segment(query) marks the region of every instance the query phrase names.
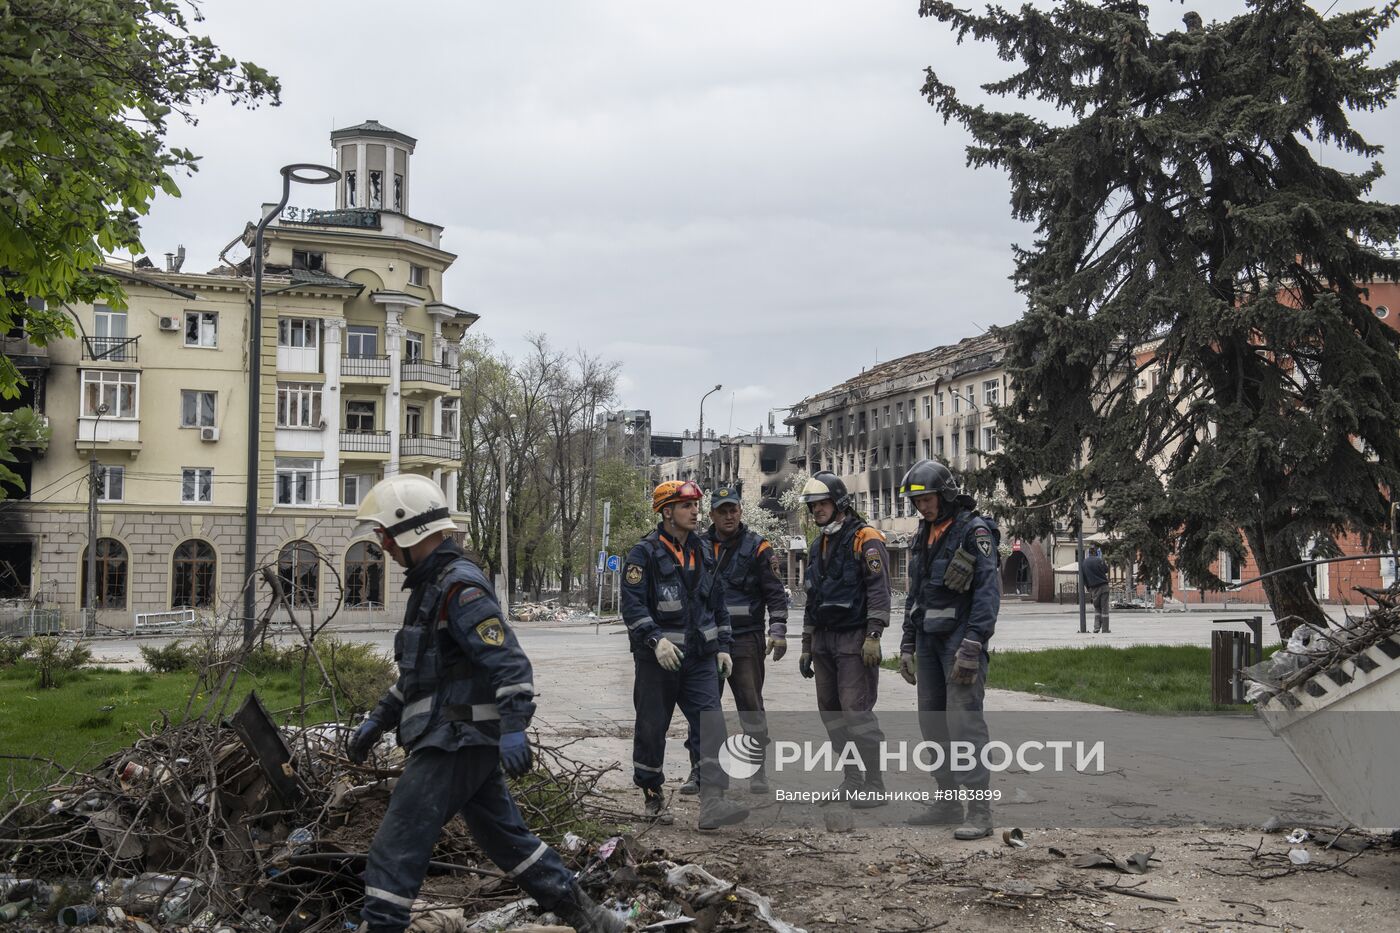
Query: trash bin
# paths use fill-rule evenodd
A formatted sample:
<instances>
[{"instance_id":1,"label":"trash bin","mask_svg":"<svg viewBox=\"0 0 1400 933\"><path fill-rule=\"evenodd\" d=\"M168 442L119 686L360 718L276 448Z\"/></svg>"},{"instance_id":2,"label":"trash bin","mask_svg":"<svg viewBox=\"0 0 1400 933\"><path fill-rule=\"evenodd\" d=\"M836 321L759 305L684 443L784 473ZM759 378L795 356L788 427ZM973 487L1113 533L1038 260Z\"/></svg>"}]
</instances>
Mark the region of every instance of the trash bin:
<instances>
[{"instance_id":1,"label":"trash bin","mask_svg":"<svg viewBox=\"0 0 1400 933\"><path fill-rule=\"evenodd\" d=\"M1251 633L1235 631L1213 631L1211 642L1211 703L1224 705L1245 703L1245 680L1241 671L1252 663Z\"/></svg>"}]
</instances>

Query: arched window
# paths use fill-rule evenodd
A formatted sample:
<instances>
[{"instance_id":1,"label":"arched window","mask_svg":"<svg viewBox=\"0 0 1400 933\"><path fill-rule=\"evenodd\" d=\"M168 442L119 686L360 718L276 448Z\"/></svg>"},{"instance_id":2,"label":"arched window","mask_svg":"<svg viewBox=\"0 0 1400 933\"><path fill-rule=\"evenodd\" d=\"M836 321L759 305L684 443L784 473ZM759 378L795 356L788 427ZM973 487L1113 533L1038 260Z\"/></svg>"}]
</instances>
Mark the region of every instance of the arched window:
<instances>
[{"instance_id":1,"label":"arched window","mask_svg":"<svg viewBox=\"0 0 1400 933\"><path fill-rule=\"evenodd\" d=\"M346 592L345 603L347 608L378 609L384 607L384 577L385 565L383 552L376 544L366 541L361 541L353 544L346 553Z\"/></svg>"},{"instance_id":2,"label":"arched window","mask_svg":"<svg viewBox=\"0 0 1400 933\"><path fill-rule=\"evenodd\" d=\"M284 546L279 554L278 569L283 588L287 593L293 607L316 609L319 603L319 559L316 549L310 542L301 540L290 542Z\"/></svg>"},{"instance_id":3,"label":"arched window","mask_svg":"<svg viewBox=\"0 0 1400 933\"><path fill-rule=\"evenodd\" d=\"M128 558L126 550L119 541L109 538L99 538L96 544L96 609L125 609L127 600L128 578ZM88 552L85 547L82 558L80 601L83 608L88 608L87 588Z\"/></svg>"},{"instance_id":4,"label":"arched window","mask_svg":"<svg viewBox=\"0 0 1400 933\"><path fill-rule=\"evenodd\" d=\"M173 587L172 608L208 608L214 605L216 597L216 554L213 546L203 540L193 539L181 543L174 552L172 571Z\"/></svg>"}]
</instances>

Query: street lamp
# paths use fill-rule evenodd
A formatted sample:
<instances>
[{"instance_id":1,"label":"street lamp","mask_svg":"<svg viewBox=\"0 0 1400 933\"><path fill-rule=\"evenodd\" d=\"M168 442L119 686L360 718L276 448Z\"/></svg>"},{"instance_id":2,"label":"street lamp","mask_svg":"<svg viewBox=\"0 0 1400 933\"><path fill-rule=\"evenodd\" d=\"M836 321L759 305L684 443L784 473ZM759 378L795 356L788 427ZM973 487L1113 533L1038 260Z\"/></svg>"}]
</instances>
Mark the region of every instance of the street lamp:
<instances>
[{"instance_id":1,"label":"street lamp","mask_svg":"<svg viewBox=\"0 0 1400 933\"><path fill-rule=\"evenodd\" d=\"M250 643L253 635L255 594L253 581L256 569L259 468L262 301L262 280L264 264L264 235L266 227L279 216L288 203L292 181L312 185L336 183L342 174L332 167L306 163L284 165L280 170L283 180L281 200L258 221L255 230L253 257L254 285L249 332L249 368L246 515L245 530L243 625L245 644Z\"/></svg>"},{"instance_id":2,"label":"street lamp","mask_svg":"<svg viewBox=\"0 0 1400 933\"><path fill-rule=\"evenodd\" d=\"M94 634L96 630L96 553L98 529L97 501L98 463L96 455L96 446L101 417L109 411L109 406L105 403L99 403L96 408L89 462L89 495L88 542L86 594L87 611L85 621L85 634Z\"/></svg>"},{"instance_id":3,"label":"street lamp","mask_svg":"<svg viewBox=\"0 0 1400 933\"><path fill-rule=\"evenodd\" d=\"M710 395L722 389L722 384L716 384L713 388L704 394L700 402L699 431L698 438L699 442L698 447L696 477L697 486L703 481L703 463L704 421L703 414L704 402Z\"/></svg>"}]
</instances>

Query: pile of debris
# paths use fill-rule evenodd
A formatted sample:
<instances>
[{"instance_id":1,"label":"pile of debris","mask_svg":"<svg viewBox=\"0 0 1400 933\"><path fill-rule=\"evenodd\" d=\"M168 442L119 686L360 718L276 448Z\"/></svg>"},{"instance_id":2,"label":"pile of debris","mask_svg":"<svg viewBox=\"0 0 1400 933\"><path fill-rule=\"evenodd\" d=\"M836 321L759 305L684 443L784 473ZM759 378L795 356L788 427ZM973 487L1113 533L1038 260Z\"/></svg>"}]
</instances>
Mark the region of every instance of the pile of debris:
<instances>
[{"instance_id":1,"label":"pile of debris","mask_svg":"<svg viewBox=\"0 0 1400 933\"><path fill-rule=\"evenodd\" d=\"M1388 653L1400 645L1391 638L1400 635L1400 608L1384 605L1363 616L1349 618L1344 626L1327 629L1308 624L1301 625L1292 632L1285 647L1266 660L1244 670L1244 675L1251 683L1245 697L1248 702L1265 702L1272 697L1296 688L1321 673L1335 668L1343 661L1360 655L1372 646L1381 646Z\"/></svg>"},{"instance_id":2,"label":"pile of debris","mask_svg":"<svg viewBox=\"0 0 1400 933\"><path fill-rule=\"evenodd\" d=\"M521 602L512 604L510 608L511 620L519 622L552 622L561 623L586 617L591 614L586 610L582 610L560 606L557 600L547 600L542 603Z\"/></svg>"},{"instance_id":3,"label":"pile of debris","mask_svg":"<svg viewBox=\"0 0 1400 933\"><path fill-rule=\"evenodd\" d=\"M403 764L403 753L385 741L362 767L345 759L343 742L353 727L340 723L278 726L251 692L233 717L174 725L164 723L89 773L68 773L38 791L10 791L0 816L0 921L20 918L123 929L325 933L353 928L359 921L366 854ZM715 878L696 865L677 864L615 829L636 819L596 788L608 769L584 765L548 747L539 749L539 767L512 786L526 821L579 872L582 885L638 928L692 917L702 928L747 917L782 933L798 931L774 917L766 897ZM420 897L414 927L427 933L502 929L539 920L541 910L481 854L459 820L444 829Z\"/></svg>"}]
</instances>

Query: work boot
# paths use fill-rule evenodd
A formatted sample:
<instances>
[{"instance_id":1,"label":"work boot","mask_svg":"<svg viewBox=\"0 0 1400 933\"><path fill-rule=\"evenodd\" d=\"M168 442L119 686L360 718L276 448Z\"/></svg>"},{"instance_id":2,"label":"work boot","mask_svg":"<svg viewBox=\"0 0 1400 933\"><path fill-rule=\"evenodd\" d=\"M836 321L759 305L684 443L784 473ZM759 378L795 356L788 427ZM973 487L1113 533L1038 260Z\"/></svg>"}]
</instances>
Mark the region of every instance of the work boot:
<instances>
[{"instance_id":1,"label":"work boot","mask_svg":"<svg viewBox=\"0 0 1400 933\"><path fill-rule=\"evenodd\" d=\"M711 830L745 821L749 814L749 809L725 799L722 788L702 785L700 789L701 803L698 825L699 830Z\"/></svg>"},{"instance_id":2,"label":"work boot","mask_svg":"<svg viewBox=\"0 0 1400 933\"><path fill-rule=\"evenodd\" d=\"M850 803L852 799L851 795L864 787L864 774L857 766L849 765L844 767L844 779L830 793L830 797L821 801L822 806L837 802Z\"/></svg>"},{"instance_id":3,"label":"work boot","mask_svg":"<svg viewBox=\"0 0 1400 933\"><path fill-rule=\"evenodd\" d=\"M625 933L625 922L613 912L593 901L578 885L574 885L569 893L552 907L552 911L559 919L572 926L579 933Z\"/></svg>"},{"instance_id":4,"label":"work boot","mask_svg":"<svg viewBox=\"0 0 1400 933\"><path fill-rule=\"evenodd\" d=\"M670 825L673 821L673 817L667 806L665 796L659 788L644 788L645 810L647 818L664 825Z\"/></svg>"},{"instance_id":5,"label":"work boot","mask_svg":"<svg viewBox=\"0 0 1400 933\"><path fill-rule=\"evenodd\" d=\"M964 820L964 809L961 800L940 799L928 805L920 812L906 819L906 824L914 826L956 826L962 824Z\"/></svg>"},{"instance_id":6,"label":"work boot","mask_svg":"<svg viewBox=\"0 0 1400 933\"><path fill-rule=\"evenodd\" d=\"M954 839L966 841L983 838L991 834L993 830L993 826L990 803L985 800L973 800L968 803L965 821L954 830Z\"/></svg>"},{"instance_id":7,"label":"work boot","mask_svg":"<svg viewBox=\"0 0 1400 933\"><path fill-rule=\"evenodd\" d=\"M767 795L770 791L770 787L766 775L766 770L764 764L760 762L758 772L751 778L749 790L751 794L758 795Z\"/></svg>"},{"instance_id":8,"label":"work boot","mask_svg":"<svg viewBox=\"0 0 1400 933\"><path fill-rule=\"evenodd\" d=\"M693 766L687 779L681 786L679 790L680 795L693 796L699 794L699 770L698 766Z\"/></svg>"},{"instance_id":9,"label":"work boot","mask_svg":"<svg viewBox=\"0 0 1400 933\"><path fill-rule=\"evenodd\" d=\"M889 801L884 797L885 791L882 772L878 770L873 770L866 773L864 783L861 790L866 796L859 796L849 802L852 809L870 809L885 806Z\"/></svg>"}]
</instances>

